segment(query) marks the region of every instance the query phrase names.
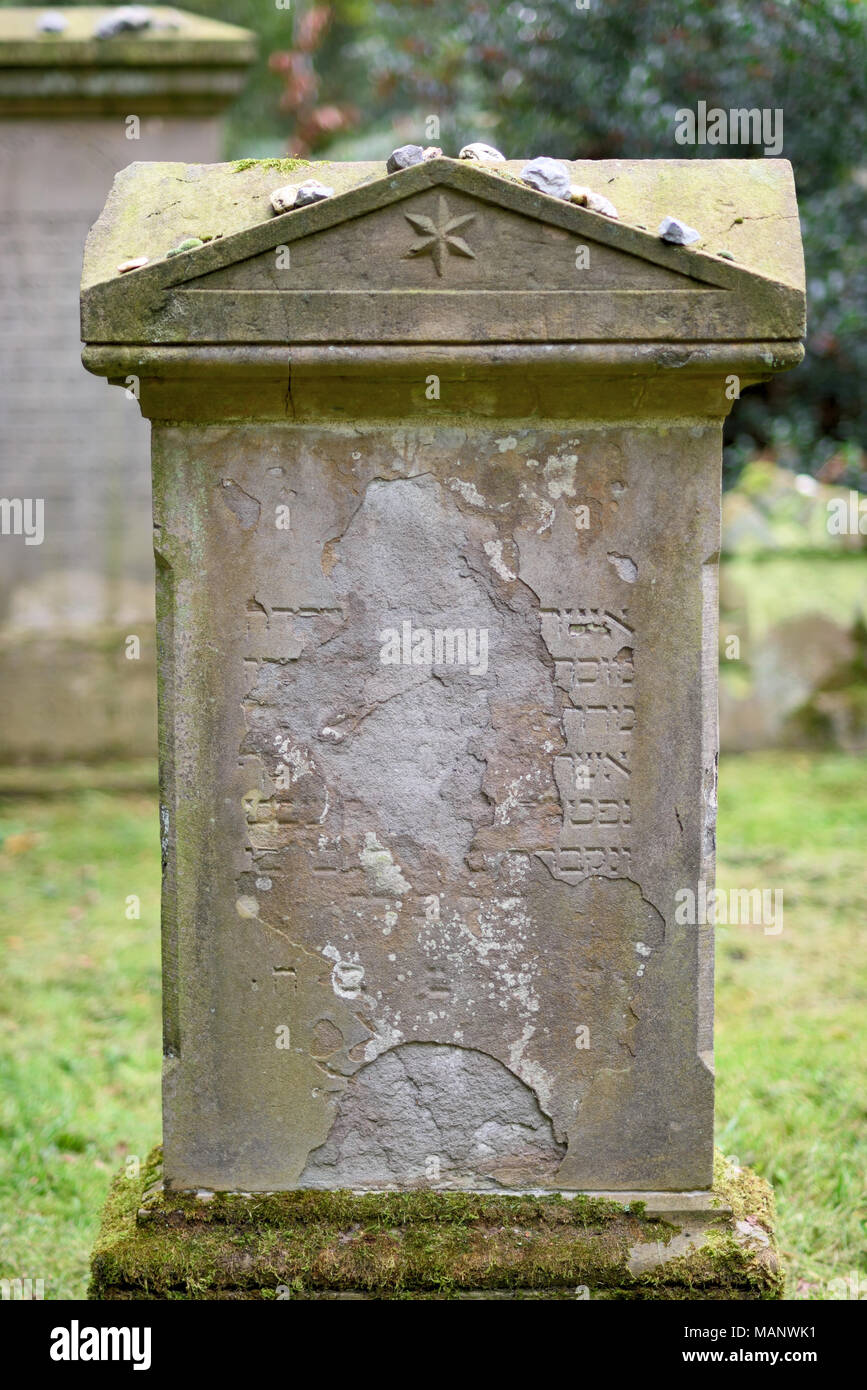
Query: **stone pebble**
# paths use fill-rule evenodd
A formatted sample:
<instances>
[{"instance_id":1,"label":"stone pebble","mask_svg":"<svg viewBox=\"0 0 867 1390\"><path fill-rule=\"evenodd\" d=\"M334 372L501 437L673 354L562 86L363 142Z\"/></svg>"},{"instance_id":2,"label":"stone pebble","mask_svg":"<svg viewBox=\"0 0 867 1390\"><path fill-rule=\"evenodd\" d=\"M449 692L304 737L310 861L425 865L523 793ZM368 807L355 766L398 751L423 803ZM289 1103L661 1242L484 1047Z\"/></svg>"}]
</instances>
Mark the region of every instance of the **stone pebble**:
<instances>
[{"instance_id":1,"label":"stone pebble","mask_svg":"<svg viewBox=\"0 0 867 1390\"><path fill-rule=\"evenodd\" d=\"M102 18L95 27L93 35L97 38L110 38L124 32L138 32L151 27L153 20L152 12L143 5L120 6Z\"/></svg>"},{"instance_id":2,"label":"stone pebble","mask_svg":"<svg viewBox=\"0 0 867 1390\"><path fill-rule=\"evenodd\" d=\"M668 215L662 221L659 226L657 235L663 240L671 244L687 246L701 240L701 234L679 219Z\"/></svg>"},{"instance_id":3,"label":"stone pebble","mask_svg":"<svg viewBox=\"0 0 867 1390\"><path fill-rule=\"evenodd\" d=\"M334 189L326 186L313 178L299 185L287 185L273 191L270 196L271 205L275 213L281 214L334 196Z\"/></svg>"},{"instance_id":4,"label":"stone pebble","mask_svg":"<svg viewBox=\"0 0 867 1390\"><path fill-rule=\"evenodd\" d=\"M459 158L463 160L472 160L489 163L505 162L505 156L497 149L482 142L474 142L463 147L459 153Z\"/></svg>"},{"instance_id":5,"label":"stone pebble","mask_svg":"<svg viewBox=\"0 0 867 1390\"><path fill-rule=\"evenodd\" d=\"M567 201L571 199L571 181L568 169L564 162L545 157L539 157L529 162L521 172L521 181L537 191Z\"/></svg>"},{"instance_id":6,"label":"stone pebble","mask_svg":"<svg viewBox=\"0 0 867 1390\"><path fill-rule=\"evenodd\" d=\"M617 219L619 215L617 210L613 203L603 195L599 194L588 188L578 185L571 185L570 196L573 203L613 219Z\"/></svg>"},{"instance_id":7,"label":"stone pebble","mask_svg":"<svg viewBox=\"0 0 867 1390\"><path fill-rule=\"evenodd\" d=\"M425 151L420 145L412 144L407 144L393 150L386 163L387 173L395 173L424 161Z\"/></svg>"},{"instance_id":8,"label":"stone pebble","mask_svg":"<svg viewBox=\"0 0 867 1390\"><path fill-rule=\"evenodd\" d=\"M68 27L68 20L59 11L49 10L42 13L37 22L37 31L44 33L63 33Z\"/></svg>"}]
</instances>

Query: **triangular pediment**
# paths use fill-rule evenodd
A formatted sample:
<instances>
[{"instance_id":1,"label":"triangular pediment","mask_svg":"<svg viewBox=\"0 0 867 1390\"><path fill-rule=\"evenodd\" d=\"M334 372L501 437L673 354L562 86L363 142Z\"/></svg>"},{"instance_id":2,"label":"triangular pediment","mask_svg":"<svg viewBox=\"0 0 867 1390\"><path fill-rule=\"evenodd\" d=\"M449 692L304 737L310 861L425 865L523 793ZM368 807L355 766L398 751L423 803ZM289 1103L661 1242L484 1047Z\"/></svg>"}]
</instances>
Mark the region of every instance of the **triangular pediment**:
<instances>
[{"instance_id":1,"label":"triangular pediment","mask_svg":"<svg viewBox=\"0 0 867 1390\"><path fill-rule=\"evenodd\" d=\"M644 341L688 341L796 337L803 304L799 292L716 257L668 245L647 231L538 193L511 178L463 162L441 158L361 185L330 199L262 222L176 257L156 262L128 276L92 285L83 296L83 334L90 342L216 343Z\"/></svg>"}]
</instances>

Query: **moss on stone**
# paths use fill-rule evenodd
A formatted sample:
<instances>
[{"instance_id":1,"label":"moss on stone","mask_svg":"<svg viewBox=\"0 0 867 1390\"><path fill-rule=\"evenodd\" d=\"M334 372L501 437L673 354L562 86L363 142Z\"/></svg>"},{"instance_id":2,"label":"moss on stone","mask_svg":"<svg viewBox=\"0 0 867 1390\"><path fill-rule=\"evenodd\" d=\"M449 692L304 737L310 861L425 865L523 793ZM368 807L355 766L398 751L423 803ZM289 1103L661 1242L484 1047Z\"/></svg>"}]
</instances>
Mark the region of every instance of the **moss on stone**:
<instances>
[{"instance_id":1,"label":"moss on stone","mask_svg":"<svg viewBox=\"0 0 867 1390\"><path fill-rule=\"evenodd\" d=\"M236 161L232 167L235 173L242 172L248 169L253 168L264 170L275 170L283 174L290 174L311 165L311 161L301 158L288 157L284 158L271 157L259 159L251 158L244 158Z\"/></svg>"},{"instance_id":2,"label":"moss on stone","mask_svg":"<svg viewBox=\"0 0 867 1390\"><path fill-rule=\"evenodd\" d=\"M714 1160L714 1192L721 1205L731 1209L731 1219L709 1230L700 1248L667 1264L659 1277L669 1284L673 1281L693 1290L715 1284L728 1288L742 1288L750 1291L746 1296L758 1299L780 1299L783 1295L784 1281L774 1237L774 1209L773 1192L769 1184L751 1169L737 1166L717 1150ZM757 1233L754 1237L740 1229L738 1223L752 1225Z\"/></svg>"},{"instance_id":3,"label":"moss on stone","mask_svg":"<svg viewBox=\"0 0 867 1390\"><path fill-rule=\"evenodd\" d=\"M196 249L204 244L203 238L195 237L188 237L166 252L166 258L170 258L191 250Z\"/></svg>"},{"instance_id":4,"label":"moss on stone","mask_svg":"<svg viewBox=\"0 0 867 1390\"><path fill-rule=\"evenodd\" d=\"M717 1149L714 1156L714 1191L723 1203L730 1207L735 1220L743 1220L749 1217L756 1218L769 1232L773 1231L775 1214L772 1189L766 1180L749 1168L737 1166Z\"/></svg>"},{"instance_id":5,"label":"moss on stone","mask_svg":"<svg viewBox=\"0 0 867 1390\"><path fill-rule=\"evenodd\" d=\"M160 1183L160 1151L155 1149L137 1180L119 1176L111 1189L92 1263L91 1298L197 1299L344 1298L575 1298L582 1287L598 1298L774 1298L781 1294L773 1246L758 1251L738 1236L726 1208L769 1221L771 1193L764 1182L743 1170L721 1169L720 1218L711 1219L697 1247L638 1274L630 1271L631 1256L644 1245L664 1250L679 1228L619 1202L579 1195L511 1195L434 1191L365 1193L307 1190L261 1194L164 1192Z\"/></svg>"},{"instance_id":6,"label":"moss on stone","mask_svg":"<svg viewBox=\"0 0 867 1390\"><path fill-rule=\"evenodd\" d=\"M784 1280L774 1246L758 1248L736 1236L730 1226L709 1229L700 1248L667 1263L657 1272L642 1276L643 1282L652 1287L661 1283L684 1290L683 1297L702 1297L704 1289L717 1288L729 1291L725 1296L736 1297L735 1290L741 1290L741 1296L762 1300L774 1300L783 1297Z\"/></svg>"}]
</instances>

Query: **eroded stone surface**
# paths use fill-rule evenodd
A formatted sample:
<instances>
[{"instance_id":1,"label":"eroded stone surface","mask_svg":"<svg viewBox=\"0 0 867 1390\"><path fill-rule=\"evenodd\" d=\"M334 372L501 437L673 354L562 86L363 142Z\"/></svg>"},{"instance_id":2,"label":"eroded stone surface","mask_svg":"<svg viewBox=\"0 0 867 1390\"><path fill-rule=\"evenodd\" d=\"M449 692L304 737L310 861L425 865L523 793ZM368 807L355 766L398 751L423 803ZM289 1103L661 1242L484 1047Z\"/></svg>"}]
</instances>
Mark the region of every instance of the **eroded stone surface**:
<instances>
[{"instance_id":1,"label":"eroded stone surface","mask_svg":"<svg viewBox=\"0 0 867 1390\"><path fill-rule=\"evenodd\" d=\"M541 1111L532 1091L504 1066L483 1053L446 1045L410 1044L393 1048L358 1073L341 1097L335 1120L325 1144L312 1152L301 1178L302 1186L336 1188L375 1188L425 1186L486 1188L527 1186L553 1178L565 1150L554 1141L551 1125Z\"/></svg>"},{"instance_id":2,"label":"eroded stone surface","mask_svg":"<svg viewBox=\"0 0 867 1390\"><path fill-rule=\"evenodd\" d=\"M711 1079L697 1047L695 1001L700 967L696 932L673 924L674 891L705 862L706 795L714 776L693 704L702 687L701 641L703 567L715 554L714 516L695 524L717 466L715 429L541 431L514 424L508 430L255 427L156 431L158 499L166 589L192 640L175 652L176 730L183 737L185 786L210 784L219 816L204 845L180 802L173 825L191 893L197 881L218 921L233 904L224 929L203 920L204 939L217 944L212 977L223 1006L181 1058L167 1159L183 1186L188 1145L204 1143L205 1162L245 1187L301 1183L311 1152L328 1138L348 1076L364 1098L363 1068L409 1043L471 1050L512 1073L550 1123L554 1142L534 1181L559 1187L702 1186L711 1121ZM269 1119L264 1133L232 1147L233 1110L247 1111L254 1075ZM466 661L436 664L436 634L467 634ZM663 496L643 467L651 449L677 483ZM302 990L294 960L319 961L315 995ZM444 1183L477 1182L462 1157L454 1173L443 1158ZM377 1164L369 1157L351 1180L375 1184ZM216 591L199 581L210 572L234 576ZM290 531L275 529L277 507L290 507ZM289 1050L275 1049L275 1029L289 1027ZM228 1042L242 1018L249 1047ZM189 983L179 978L180 1004L190 1001ZM207 487L193 483L207 459ZM507 1144L496 1161L513 1167ZM475 1125L463 1137L471 1154Z\"/></svg>"}]
</instances>

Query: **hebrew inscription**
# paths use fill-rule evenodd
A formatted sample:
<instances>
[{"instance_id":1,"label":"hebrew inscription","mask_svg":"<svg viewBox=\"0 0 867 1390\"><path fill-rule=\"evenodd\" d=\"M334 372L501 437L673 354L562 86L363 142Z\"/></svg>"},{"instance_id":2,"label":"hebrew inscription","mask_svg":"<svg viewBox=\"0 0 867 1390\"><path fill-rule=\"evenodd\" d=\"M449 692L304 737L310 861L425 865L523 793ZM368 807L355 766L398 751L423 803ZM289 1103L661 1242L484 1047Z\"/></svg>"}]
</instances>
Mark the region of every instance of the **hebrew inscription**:
<instances>
[{"instance_id":1,"label":"hebrew inscription","mask_svg":"<svg viewBox=\"0 0 867 1390\"><path fill-rule=\"evenodd\" d=\"M634 635L623 611L619 615L595 607L542 612L542 634L555 663L555 684L568 694L572 705L563 711L563 727L568 752L554 760L554 772L564 811L563 823L555 852L540 855L555 875L573 884L590 875L617 878L632 878L630 786L633 737L636 733Z\"/></svg>"}]
</instances>

